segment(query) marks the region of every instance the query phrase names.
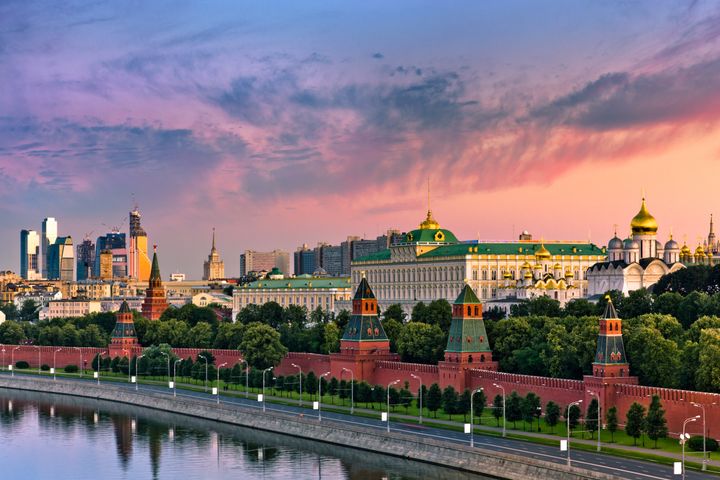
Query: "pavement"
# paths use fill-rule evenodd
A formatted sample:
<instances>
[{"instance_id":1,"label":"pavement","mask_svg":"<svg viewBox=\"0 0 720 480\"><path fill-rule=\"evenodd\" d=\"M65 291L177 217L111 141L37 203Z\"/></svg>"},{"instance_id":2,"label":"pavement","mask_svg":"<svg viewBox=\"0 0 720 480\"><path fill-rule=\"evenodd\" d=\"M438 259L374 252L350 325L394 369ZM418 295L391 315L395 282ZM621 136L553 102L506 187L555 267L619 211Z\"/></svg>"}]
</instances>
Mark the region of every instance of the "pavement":
<instances>
[{"instance_id":1,"label":"pavement","mask_svg":"<svg viewBox=\"0 0 720 480\"><path fill-rule=\"evenodd\" d=\"M567 464L569 457L573 466L635 480L664 479L681 479L680 475L673 475L672 466L648 461L623 458L604 453L572 449L572 444L580 442L592 445L597 443L589 440L572 439L569 452L559 452L559 437L535 432L512 432L530 436L551 439L558 442L558 447L542 445L516 439L484 435L476 428L473 438L475 446L490 450L524 456L557 463ZM424 436L453 443L470 444L470 434L406 422L418 418L390 412L390 427L392 431ZM243 392L232 390L229 396L226 391L221 391L220 400L223 404L262 409L268 412L278 412L302 415L309 417L318 416L318 412L310 409L313 405L305 400L303 406L258 402L253 393L249 399L235 396ZM371 418L322 409L324 407L338 410L344 407L322 404L321 409L322 422L340 422L387 430L387 423L380 421L378 410L354 409L359 412L376 414L379 418ZM215 403L218 398L209 393L180 389L175 392L163 385L145 384L138 384L139 390L202 400ZM685 479L720 479L720 477L713 474L687 469ZM135 384L119 381L106 382L115 387L135 389ZM62 376L63 380L96 382L91 378L72 377ZM461 424L444 420L427 419L435 423L444 423L456 426ZM658 451L647 449L640 449L646 453L658 455ZM276 397L266 397L284 402L291 401L286 398ZM15 372L17 376L32 377L36 375ZM665 456L674 456L670 453L661 452ZM639 449L624 447L628 450L636 451ZM9 376L10 372L4 371L0 373ZM612 449L623 446L612 445ZM697 457L691 460L698 463ZM720 462L713 461L714 466Z\"/></svg>"}]
</instances>

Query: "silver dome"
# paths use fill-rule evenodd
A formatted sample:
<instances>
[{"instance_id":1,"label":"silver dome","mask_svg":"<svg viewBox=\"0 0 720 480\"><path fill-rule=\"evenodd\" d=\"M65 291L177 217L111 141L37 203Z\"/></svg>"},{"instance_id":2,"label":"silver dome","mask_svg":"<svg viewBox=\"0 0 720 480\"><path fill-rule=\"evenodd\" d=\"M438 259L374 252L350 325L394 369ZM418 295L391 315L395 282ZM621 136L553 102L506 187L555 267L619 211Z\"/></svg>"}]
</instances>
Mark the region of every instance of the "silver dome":
<instances>
[{"instance_id":1,"label":"silver dome","mask_svg":"<svg viewBox=\"0 0 720 480\"><path fill-rule=\"evenodd\" d=\"M616 236L610 240L608 244L608 248L609 250L614 249L622 249L623 247L623 243L621 239Z\"/></svg>"},{"instance_id":2,"label":"silver dome","mask_svg":"<svg viewBox=\"0 0 720 480\"><path fill-rule=\"evenodd\" d=\"M667 250L678 250L680 249L679 245L675 240L671 239L665 244L664 249Z\"/></svg>"},{"instance_id":3,"label":"silver dome","mask_svg":"<svg viewBox=\"0 0 720 480\"><path fill-rule=\"evenodd\" d=\"M623 248L627 250L632 249L640 249L640 247L639 243L631 238L627 238L623 243Z\"/></svg>"}]
</instances>

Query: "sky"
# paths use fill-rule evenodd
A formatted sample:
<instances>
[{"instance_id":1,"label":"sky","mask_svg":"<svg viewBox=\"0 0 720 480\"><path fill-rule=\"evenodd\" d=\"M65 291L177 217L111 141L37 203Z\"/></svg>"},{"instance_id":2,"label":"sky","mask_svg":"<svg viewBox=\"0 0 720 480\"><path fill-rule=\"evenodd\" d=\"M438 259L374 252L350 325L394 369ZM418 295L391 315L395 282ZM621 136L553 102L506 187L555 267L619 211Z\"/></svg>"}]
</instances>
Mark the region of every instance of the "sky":
<instances>
[{"instance_id":1,"label":"sky","mask_svg":"<svg viewBox=\"0 0 720 480\"><path fill-rule=\"evenodd\" d=\"M242 250L294 249L304 243L338 243L350 234L373 238L391 227L407 232L425 218L428 178L434 217L463 240L509 240L526 228L538 238L588 240L605 246L617 223L619 235L626 236L643 194L660 226L658 237L664 242L670 233L693 246L707 233L710 213L720 214L717 182L720 172L720 4L716 1L432 1L254 2L234 0L198 2L177 0L61 1L3 0L0 7L0 269L19 270L19 230L39 229L44 216L57 217L60 235L97 237L114 226L127 230L127 213L137 202L150 243L156 243L164 277L177 270L199 279L214 227L227 275L237 275Z\"/></svg>"}]
</instances>

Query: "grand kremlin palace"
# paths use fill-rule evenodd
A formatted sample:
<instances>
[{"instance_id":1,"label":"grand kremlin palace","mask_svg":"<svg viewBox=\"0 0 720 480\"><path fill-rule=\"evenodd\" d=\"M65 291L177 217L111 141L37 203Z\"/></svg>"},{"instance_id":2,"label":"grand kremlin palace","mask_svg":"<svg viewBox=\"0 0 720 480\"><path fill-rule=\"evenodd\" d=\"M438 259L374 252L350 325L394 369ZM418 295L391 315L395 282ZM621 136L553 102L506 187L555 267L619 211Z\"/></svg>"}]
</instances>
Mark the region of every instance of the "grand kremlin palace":
<instances>
[{"instance_id":1,"label":"grand kremlin palace","mask_svg":"<svg viewBox=\"0 0 720 480\"><path fill-rule=\"evenodd\" d=\"M507 296L528 297L521 291L530 289L555 297L570 290L576 291L575 297L586 296L588 287L586 276L587 269L596 263L606 261L607 254L605 249L588 242L533 241L525 231L516 242L460 242L452 232L441 227L428 209L426 219L415 229L405 234L403 240L382 251L358 259L351 264L351 279L353 291L365 275L372 285L382 309L391 304L400 304L408 313L418 301L427 302L438 299L453 300L467 282L484 303Z\"/></svg>"}]
</instances>

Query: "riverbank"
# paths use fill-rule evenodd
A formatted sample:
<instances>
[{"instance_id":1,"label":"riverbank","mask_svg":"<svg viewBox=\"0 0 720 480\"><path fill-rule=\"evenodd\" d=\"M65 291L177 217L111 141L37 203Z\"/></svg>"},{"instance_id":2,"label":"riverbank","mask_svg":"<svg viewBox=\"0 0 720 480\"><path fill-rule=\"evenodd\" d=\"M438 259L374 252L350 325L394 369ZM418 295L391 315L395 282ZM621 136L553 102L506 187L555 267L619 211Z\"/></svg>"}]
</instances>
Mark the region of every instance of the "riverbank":
<instances>
[{"instance_id":1,"label":"riverbank","mask_svg":"<svg viewBox=\"0 0 720 480\"><path fill-rule=\"evenodd\" d=\"M234 405L216 404L206 401L187 398L174 398L168 395L141 391L137 392L121 387L104 384L98 385L91 382L14 377L0 377L0 387L13 389L52 393L112 401L221 422L227 424L317 441L441 466L478 474L507 479L552 478L557 480L574 479L613 479L618 477L521 456L497 452L396 432L389 433L376 429L342 423L327 421L320 423L317 419L275 412L262 412L257 409Z\"/></svg>"}]
</instances>

